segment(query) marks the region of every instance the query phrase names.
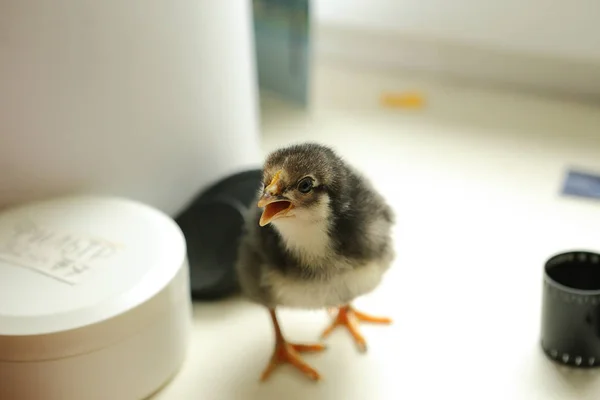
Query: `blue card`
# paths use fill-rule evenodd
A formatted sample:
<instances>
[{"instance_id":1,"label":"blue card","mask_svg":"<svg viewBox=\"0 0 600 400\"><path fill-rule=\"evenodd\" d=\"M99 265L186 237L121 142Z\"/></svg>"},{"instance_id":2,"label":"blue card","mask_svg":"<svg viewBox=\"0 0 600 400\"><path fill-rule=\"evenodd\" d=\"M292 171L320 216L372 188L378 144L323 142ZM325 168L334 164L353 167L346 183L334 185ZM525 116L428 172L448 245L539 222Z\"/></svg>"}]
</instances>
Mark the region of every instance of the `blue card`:
<instances>
[{"instance_id":1,"label":"blue card","mask_svg":"<svg viewBox=\"0 0 600 400\"><path fill-rule=\"evenodd\" d=\"M267 90L303 106L307 105L309 96L310 64L310 35L309 0L253 0L254 32L259 86L261 90Z\"/></svg>"},{"instance_id":2,"label":"blue card","mask_svg":"<svg viewBox=\"0 0 600 400\"><path fill-rule=\"evenodd\" d=\"M569 170L564 182L562 194L566 195L596 199L600 200L600 175L593 174L574 170Z\"/></svg>"}]
</instances>

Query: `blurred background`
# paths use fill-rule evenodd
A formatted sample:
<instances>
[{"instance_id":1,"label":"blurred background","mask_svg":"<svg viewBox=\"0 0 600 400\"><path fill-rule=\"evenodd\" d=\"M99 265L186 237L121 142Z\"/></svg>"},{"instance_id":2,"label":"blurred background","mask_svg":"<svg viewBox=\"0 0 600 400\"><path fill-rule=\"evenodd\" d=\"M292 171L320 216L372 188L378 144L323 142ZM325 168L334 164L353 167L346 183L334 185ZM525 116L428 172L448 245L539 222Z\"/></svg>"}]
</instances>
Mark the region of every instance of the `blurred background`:
<instances>
[{"instance_id":1,"label":"blurred background","mask_svg":"<svg viewBox=\"0 0 600 400\"><path fill-rule=\"evenodd\" d=\"M325 56L338 55L373 66L434 72L455 77L550 92L563 92L594 97L598 96L598 63L600 47L598 29L593 16L598 10L598 3L588 0L579 0L568 4L550 3L536 0L527 1L479 2L464 0L449 2L438 0L419 1L405 0L398 1L386 0L365 1L317 0L312 3L316 24L321 33L318 54Z\"/></svg>"},{"instance_id":2,"label":"blurred background","mask_svg":"<svg viewBox=\"0 0 600 400\"><path fill-rule=\"evenodd\" d=\"M600 249L600 179L600 33L594 16L600 12L600 2L581 0L567 3L538 1L404 0L315 0L298 3L308 6L309 23L284 25L296 35L283 35L288 51L277 51L273 31L267 40L262 18L267 19L266 4L278 3L281 10L284 2L255 1L255 28L260 84L262 152L295 142L309 140L328 143L367 174L395 208L399 218L395 233L398 256L396 266L377 293L361 300L366 308L387 309L399 321L391 333L369 330L380 348L364 364L374 368L366 375L353 375L361 384L342 394L340 386L350 367L337 374L335 362L321 364L333 376L328 398L439 398L453 392L464 398L514 399L594 399L600 391L597 372L578 374L556 368L539 351L542 267L550 255L573 249ZM310 334L310 327L320 317L287 315L291 329ZM591 174L574 183L573 172ZM332 349L336 357L345 357L343 350ZM269 69L278 64L279 76Z\"/></svg>"}]
</instances>

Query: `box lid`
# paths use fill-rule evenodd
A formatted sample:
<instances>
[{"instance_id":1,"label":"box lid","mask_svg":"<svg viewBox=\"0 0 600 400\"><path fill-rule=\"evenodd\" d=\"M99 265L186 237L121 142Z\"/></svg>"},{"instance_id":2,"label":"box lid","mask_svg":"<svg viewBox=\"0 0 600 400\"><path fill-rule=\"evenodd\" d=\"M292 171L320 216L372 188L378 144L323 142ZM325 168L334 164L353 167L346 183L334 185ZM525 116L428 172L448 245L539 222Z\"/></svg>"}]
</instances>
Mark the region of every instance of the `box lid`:
<instances>
[{"instance_id":1,"label":"box lid","mask_svg":"<svg viewBox=\"0 0 600 400\"><path fill-rule=\"evenodd\" d=\"M123 335L124 324L135 330L169 303L168 292L158 296L183 267L187 268L185 241L180 229L171 218L149 206L119 198L81 196L41 201L6 210L0 214L0 349L3 341L42 335L46 337L62 332L75 331L104 322L112 322ZM137 309L141 312L120 322L116 317ZM116 340L108 335L105 340Z\"/></svg>"}]
</instances>

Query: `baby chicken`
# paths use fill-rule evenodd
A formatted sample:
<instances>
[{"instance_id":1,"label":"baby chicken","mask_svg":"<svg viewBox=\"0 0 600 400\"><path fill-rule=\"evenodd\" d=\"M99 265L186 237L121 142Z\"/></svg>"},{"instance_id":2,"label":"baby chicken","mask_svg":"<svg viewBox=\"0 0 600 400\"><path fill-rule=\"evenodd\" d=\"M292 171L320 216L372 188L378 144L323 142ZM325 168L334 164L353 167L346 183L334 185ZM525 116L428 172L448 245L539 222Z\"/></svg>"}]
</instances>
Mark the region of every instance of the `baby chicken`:
<instances>
[{"instance_id":1,"label":"baby chicken","mask_svg":"<svg viewBox=\"0 0 600 400\"><path fill-rule=\"evenodd\" d=\"M321 345L290 344L286 341L280 328L275 311L277 307L305 309L336 308L337 316L321 337L327 336L336 326L343 326L350 332L361 351L366 351L366 343L358 328L358 322L390 323L390 319L369 316L354 309L351 304L354 299L375 289L394 259L391 231L395 214L369 182L329 148L321 145L309 143L283 148L269 155L264 165L263 184L258 197L258 206L249 213L244 235L241 242L237 266L238 279L243 292L249 299L268 308L275 329L275 349L270 362L262 374L262 380L266 380L277 366L283 363L289 363L314 380L320 379L319 373L302 360L299 353L320 351L325 348Z\"/></svg>"}]
</instances>

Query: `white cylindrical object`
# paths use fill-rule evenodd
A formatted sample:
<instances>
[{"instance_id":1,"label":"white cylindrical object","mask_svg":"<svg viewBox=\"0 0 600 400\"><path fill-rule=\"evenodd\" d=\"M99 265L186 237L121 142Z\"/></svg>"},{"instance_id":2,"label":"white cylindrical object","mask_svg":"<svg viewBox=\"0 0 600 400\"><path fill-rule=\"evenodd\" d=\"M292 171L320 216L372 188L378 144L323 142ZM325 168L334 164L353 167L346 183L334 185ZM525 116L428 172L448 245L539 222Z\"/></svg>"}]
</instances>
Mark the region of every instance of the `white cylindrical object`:
<instances>
[{"instance_id":1,"label":"white cylindrical object","mask_svg":"<svg viewBox=\"0 0 600 400\"><path fill-rule=\"evenodd\" d=\"M174 216L201 189L226 175L257 166L260 158L257 128L257 90L250 1L88 0L2 0L0 6L0 206L65 193L97 193L123 196L142 201Z\"/></svg>"},{"instance_id":2,"label":"white cylindrical object","mask_svg":"<svg viewBox=\"0 0 600 400\"><path fill-rule=\"evenodd\" d=\"M162 387L179 369L187 350L191 325L191 310L185 240L178 226L165 214L140 203L114 198L72 197L34 203L5 211L0 216L0 398L28 400L130 400L144 398Z\"/></svg>"}]
</instances>

